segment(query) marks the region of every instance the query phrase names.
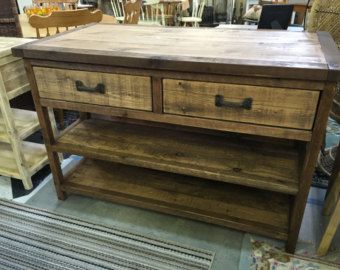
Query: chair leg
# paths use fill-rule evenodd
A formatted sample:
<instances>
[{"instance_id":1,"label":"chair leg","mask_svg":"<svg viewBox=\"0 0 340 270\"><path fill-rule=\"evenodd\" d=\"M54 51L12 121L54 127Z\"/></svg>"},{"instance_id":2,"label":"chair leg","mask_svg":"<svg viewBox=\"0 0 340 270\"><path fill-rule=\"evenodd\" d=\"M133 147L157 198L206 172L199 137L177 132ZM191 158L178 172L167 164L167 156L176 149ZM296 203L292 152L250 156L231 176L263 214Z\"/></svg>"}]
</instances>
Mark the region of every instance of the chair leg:
<instances>
[{"instance_id":1,"label":"chair leg","mask_svg":"<svg viewBox=\"0 0 340 270\"><path fill-rule=\"evenodd\" d=\"M336 206L328 224L326 229L319 246L317 251L317 255L320 256L324 256L327 252L338 227L340 222L340 200L338 200Z\"/></svg>"}]
</instances>

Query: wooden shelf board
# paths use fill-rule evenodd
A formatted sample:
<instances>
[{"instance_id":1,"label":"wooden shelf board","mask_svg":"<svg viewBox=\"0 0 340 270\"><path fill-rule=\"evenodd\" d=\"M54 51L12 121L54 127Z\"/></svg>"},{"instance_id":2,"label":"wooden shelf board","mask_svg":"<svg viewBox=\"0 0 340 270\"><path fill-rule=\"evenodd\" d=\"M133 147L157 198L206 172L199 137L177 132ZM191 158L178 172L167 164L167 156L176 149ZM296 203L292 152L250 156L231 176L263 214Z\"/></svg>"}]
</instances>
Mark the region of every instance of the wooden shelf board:
<instances>
[{"instance_id":1,"label":"wooden shelf board","mask_svg":"<svg viewBox=\"0 0 340 270\"><path fill-rule=\"evenodd\" d=\"M7 93L8 99L11 100L18 96L23 94L29 91L30 91L30 85L28 84L26 84L20 87L15 89L8 92Z\"/></svg>"},{"instance_id":2,"label":"wooden shelf board","mask_svg":"<svg viewBox=\"0 0 340 270\"><path fill-rule=\"evenodd\" d=\"M82 122L59 138L56 144L51 147L54 151L71 153L93 158L112 161L124 164L188 175L275 191L291 194L296 194L298 190L299 154L294 145L281 145L276 143L246 140L238 137L228 138L217 136L137 125L118 123L96 119L90 119Z\"/></svg>"},{"instance_id":3,"label":"wooden shelf board","mask_svg":"<svg viewBox=\"0 0 340 270\"><path fill-rule=\"evenodd\" d=\"M47 164L48 162L45 145L29 142L22 142L22 149L25 163L27 167L30 174L32 175L38 170ZM7 143L0 143L0 175L16 178L20 180L20 175L16 163L12 150L11 145Z\"/></svg>"},{"instance_id":4,"label":"wooden shelf board","mask_svg":"<svg viewBox=\"0 0 340 270\"><path fill-rule=\"evenodd\" d=\"M18 135L20 139L24 139L35 132L36 131L40 129L38 118L36 112L32 111L25 110L19 109L12 109L13 116ZM3 118L1 114L0 115L0 142L5 142L9 143L10 141L9 135L7 134Z\"/></svg>"},{"instance_id":5,"label":"wooden shelf board","mask_svg":"<svg viewBox=\"0 0 340 270\"><path fill-rule=\"evenodd\" d=\"M85 159L65 178L62 188L65 192L87 195L115 202L186 217L233 228L252 232L280 239L286 239L288 230L289 204L289 195L282 194L249 188L187 176L163 172L99 160Z\"/></svg>"}]
</instances>

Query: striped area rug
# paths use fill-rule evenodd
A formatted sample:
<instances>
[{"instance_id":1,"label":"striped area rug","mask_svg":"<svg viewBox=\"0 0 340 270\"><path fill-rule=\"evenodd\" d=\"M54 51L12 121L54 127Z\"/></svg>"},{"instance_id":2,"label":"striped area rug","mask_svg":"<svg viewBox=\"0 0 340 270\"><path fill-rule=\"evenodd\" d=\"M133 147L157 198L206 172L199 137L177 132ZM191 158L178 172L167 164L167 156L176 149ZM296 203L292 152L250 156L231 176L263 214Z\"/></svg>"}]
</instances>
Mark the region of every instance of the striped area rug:
<instances>
[{"instance_id":1,"label":"striped area rug","mask_svg":"<svg viewBox=\"0 0 340 270\"><path fill-rule=\"evenodd\" d=\"M174 243L158 239L151 238L125 231L79 220L69 217L3 200L0 200L0 270L15 269L46 269L50 270L57 269L77 269L81 270L114 269L120 270L127 269L145 270L153 269L157 270L188 269L210 269L213 261L213 252L187 247Z\"/></svg>"}]
</instances>

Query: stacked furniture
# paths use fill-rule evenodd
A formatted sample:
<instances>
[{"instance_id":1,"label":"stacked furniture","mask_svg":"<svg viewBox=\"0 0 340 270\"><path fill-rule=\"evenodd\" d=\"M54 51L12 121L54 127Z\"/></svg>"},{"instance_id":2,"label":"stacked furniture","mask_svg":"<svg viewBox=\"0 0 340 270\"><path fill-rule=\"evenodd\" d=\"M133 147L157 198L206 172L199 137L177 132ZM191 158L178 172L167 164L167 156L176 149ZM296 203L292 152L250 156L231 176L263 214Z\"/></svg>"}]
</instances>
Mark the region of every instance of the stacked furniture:
<instances>
[{"instance_id":1,"label":"stacked furniture","mask_svg":"<svg viewBox=\"0 0 340 270\"><path fill-rule=\"evenodd\" d=\"M16 56L24 57L40 122L43 127L43 133L58 196L62 201L71 193L87 195L116 202L182 216L284 240L287 251L294 252L317 157L322 143L336 83L340 77L340 65L339 54L330 35L326 33L311 33L264 30L258 31L188 28L172 28L95 24L12 49ZM79 121L66 129L61 136L54 136L47 108L70 109L84 113ZM67 175L63 175L57 154L61 152L80 155L85 158Z\"/></svg>"},{"instance_id":2,"label":"stacked furniture","mask_svg":"<svg viewBox=\"0 0 340 270\"><path fill-rule=\"evenodd\" d=\"M30 90L30 88L22 59L12 56L11 47L33 41L28 39L10 38L0 37L0 175L20 179L22 180L25 189L31 189L32 185L31 176L48 163L45 145L24 141L24 139L35 132L40 129L38 118L36 112L32 111L10 108L10 100Z\"/></svg>"},{"instance_id":3,"label":"stacked furniture","mask_svg":"<svg viewBox=\"0 0 340 270\"><path fill-rule=\"evenodd\" d=\"M16 0L0 0L0 36L18 37L22 37L22 33L19 20L18 13L18 9Z\"/></svg>"}]
</instances>

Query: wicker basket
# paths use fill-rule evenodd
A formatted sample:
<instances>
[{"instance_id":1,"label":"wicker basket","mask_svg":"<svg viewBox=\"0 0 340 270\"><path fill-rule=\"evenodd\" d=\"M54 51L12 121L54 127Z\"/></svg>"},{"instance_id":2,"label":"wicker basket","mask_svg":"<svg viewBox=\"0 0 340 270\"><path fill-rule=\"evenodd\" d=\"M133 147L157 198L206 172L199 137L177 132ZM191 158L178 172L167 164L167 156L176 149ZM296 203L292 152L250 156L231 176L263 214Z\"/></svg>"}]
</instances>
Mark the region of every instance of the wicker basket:
<instances>
[{"instance_id":1,"label":"wicker basket","mask_svg":"<svg viewBox=\"0 0 340 270\"><path fill-rule=\"evenodd\" d=\"M0 36L22 37L22 33L19 21L18 14L18 9L16 0L0 0Z\"/></svg>"},{"instance_id":2,"label":"wicker basket","mask_svg":"<svg viewBox=\"0 0 340 270\"><path fill-rule=\"evenodd\" d=\"M326 31L330 33L337 44L338 48L340 48L340 0L314 0L311 12L307 30L310 32L322 31Z\"/></svg>"}]
</instances>

